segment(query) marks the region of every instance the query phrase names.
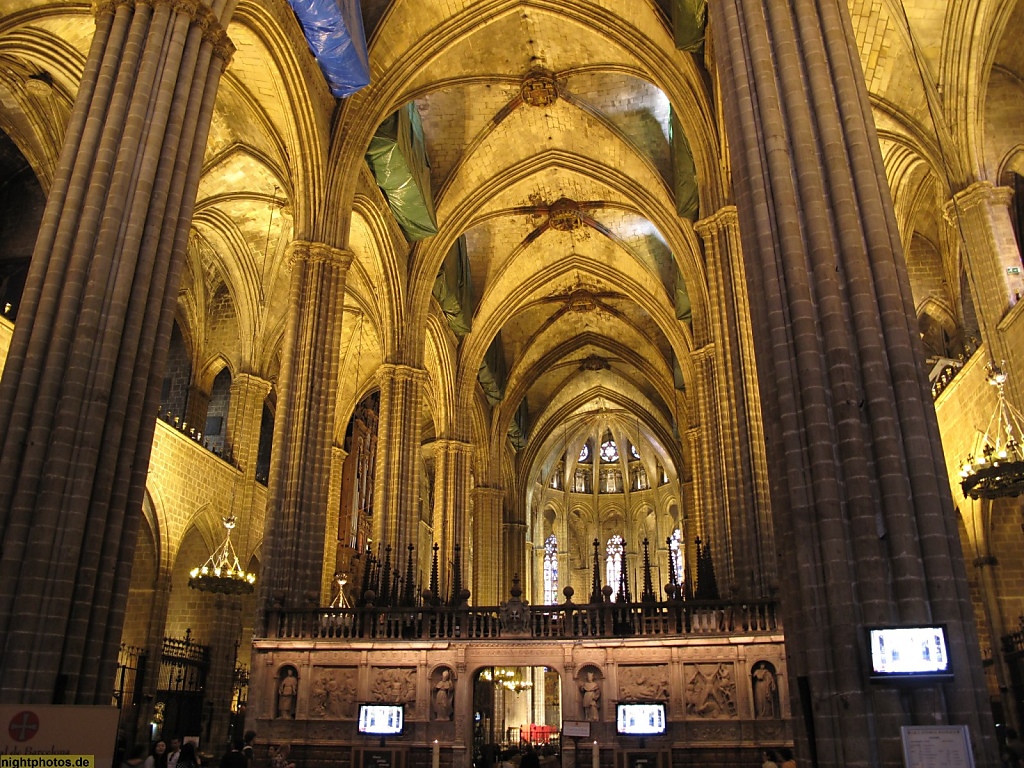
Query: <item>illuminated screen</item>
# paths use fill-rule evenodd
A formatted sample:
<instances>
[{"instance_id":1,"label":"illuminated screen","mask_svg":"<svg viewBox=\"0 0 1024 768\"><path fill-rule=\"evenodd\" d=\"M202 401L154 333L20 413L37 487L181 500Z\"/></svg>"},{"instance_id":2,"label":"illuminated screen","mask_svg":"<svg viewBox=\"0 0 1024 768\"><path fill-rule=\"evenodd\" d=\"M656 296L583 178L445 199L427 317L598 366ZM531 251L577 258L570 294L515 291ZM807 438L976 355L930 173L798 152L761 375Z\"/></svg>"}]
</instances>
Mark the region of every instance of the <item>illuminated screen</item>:
<instances>
[{"instance_id":1,"label":"illuminated screen","mask_svg":"<svg viewBox=\"0 0 1024 768\"><path fill-rule=\"evenodd\" d=\"M362 704L359 709L358 730L361 733L375 735L396 735L401 734L403 729L404 713L402 705L371 704Z\"/></svg>"},{"instance_id":2,"label":"illuminated screen","mask_svg":"<svg viewBox=\"0 0 1024 768\"><path fill-rule=\"evenodd\" d=\"M617 707L617 733L624 735L652 735L664 733L666 728L665 704L661 703L633 703L625 704L619 703Z\"/></svg>"},{"instance_id":3,"label":"illuminated screen","mask_svg":"<svg viewBox=\"0 0 1024 768\"><path fill-rule=\"evenodd\" d=\"M939 626L872 628L869 632L872 677L876 679L922 676L952 676L944 628Z\"/></svg>"}]
</instances>

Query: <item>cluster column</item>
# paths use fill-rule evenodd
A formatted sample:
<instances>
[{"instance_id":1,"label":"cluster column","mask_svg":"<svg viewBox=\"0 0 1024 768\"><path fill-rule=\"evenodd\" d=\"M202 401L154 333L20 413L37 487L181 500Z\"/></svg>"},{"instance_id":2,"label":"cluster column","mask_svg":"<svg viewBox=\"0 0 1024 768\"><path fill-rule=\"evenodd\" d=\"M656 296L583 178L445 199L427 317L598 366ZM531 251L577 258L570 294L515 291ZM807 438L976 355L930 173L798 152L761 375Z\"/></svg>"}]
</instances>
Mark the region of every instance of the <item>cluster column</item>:
<instances>
[{"instance_id":1,"label":"cluster column","mask_svg":"<svg viewBox=\"0 0 1024 768\"><path fill-rule=\"evenodd\" d=\"M980 764L998 764L989 705L954 511L920 345L908 275L848 9L845 0L723 0L709 5L739 213L764 419L773 516L780 557L787 650L799 749L820 766L901 766L901 727L923 723L967 725ZM868 625L934 625L946 625L954 683L916 686L911 692L871 684L864 670Z\"/></svg>"},{"instance_id":2,"label":"cluster column","mask_svg":"<svg viewBox=\"0 0 1024 768\"><path fill-rule=\"evenodd\" d=\"M993 359L997 362L1008 358L1013 345L1007 345L1001 337L999 325L1006 314L1024 295L1024 275L1010 212L1014 191L1007 187L997 187L987 181L978 181L956 194L945 206L944 215L949 225L955 230L954 237L963 243L970 255L964 262L983 339L990 346Z\"/></svg>"},{"instance_id":3,"label":"cluster column","mask_svg":"<svg viewBox=\"0 0 1024 768\"><path fill-rule=\"evenodd\" d=\"M418 519L420 463L420 423L424 390L428 375L425 370L404 365L384 364L377 370L381 393L374 495L374 537L377 542L390 546L399 568L403 566L407 544L417 544L416 524ZM416 553L425 557L427 553Z\"/></svg>"},{"instance_id":4,"label":"cluster column","mask_svg":"<svg viewBox=\"0 0 1024 768\"><path fill-rule=\"evenodd\" d=\"M502 542L503 509L504 491L500 488L477 486L473 491L473 562L472 585L473 601L474 605L497 605L501 602L500 593L501 570L505 561L501 552L497 551ZM464 557L463 564L468 563L468 558Z\"/></svg>"},{"instance_id":5,"label":"cluster column","mask_svg":"<svg viewBox=\"0 0 1024 768\"><path fill-rule=\"evenodd\" d=\"M219 80L233 49L224 32L236 2L217 0L208 5L192 0L140 2L103 0L95 5L96 28L41 224L0 389L0 648L0 700L40 703L109 703L160 392L191 219Z\"/></svg>"},{"instance_id":6,"label":"cluster column","mask_svg":"<svg viewBox=\"0 0 1024 768\"><path fill-rule=\"evenodd\" d=\"M771 590L775 570L762 422L751 334L749 305L742 257L738 213L735 206L728 206L696 223L695 230L703 239L710 303L720 309L710 324L710 340L697 354L697 368L710 387L698 391L702 428L706 423L715 430L714 465L721 471L714 476L721 484L710 498L720 498L726 507L721 525L728 539L720 541L730 549L719 551L729 556L732 572L730 580L743 594L764 596ZM716 530L710 542L718 549L720 538Z\"/></svg>"},{"instance_id":7,"label":"cluster column","mask_svg":"<svg viewBox=\"0 0 1024 768\"><path fill-rule=\"evenodd\" d=\"M472 444L464 441L452 439L436 440L435 467L436 478L432 524L434 541L439 545L439 574L441 598L449 594L451 573L450 566L454 557L454 546L457 542L464 546L465 519L468 514L471 477Z\"/></svg>"},{"instance_id":8,"label":"cluster column","mask_svg":"<svg viewBox=\"0 0 1024 768\"><path fill-rule=\"evenodd\" d=\"M320 600L331 470L331 451L335 426L335 409L340 362L340 344L343 315L342 307L347 273L353 257L352 252L320 243L296 241L289 245L291 276L288 317L283 350L268 499L262 593L270 604L285 607L305 607L318 605Z\"/></svg>"}]
</instances>

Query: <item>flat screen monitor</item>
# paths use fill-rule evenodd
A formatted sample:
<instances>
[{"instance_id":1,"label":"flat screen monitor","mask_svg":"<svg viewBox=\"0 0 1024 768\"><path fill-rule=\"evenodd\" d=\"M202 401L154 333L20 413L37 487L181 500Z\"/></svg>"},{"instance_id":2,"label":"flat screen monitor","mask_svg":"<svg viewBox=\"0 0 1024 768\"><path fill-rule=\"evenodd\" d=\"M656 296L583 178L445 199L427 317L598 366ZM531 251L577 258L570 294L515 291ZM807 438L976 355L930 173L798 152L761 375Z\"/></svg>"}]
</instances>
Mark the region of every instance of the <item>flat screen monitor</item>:
<instances>
[{"instance_id":1,"label":"flat screen monitor","mask_svg":"<svg viewBox=\"0 0 1024 768\"><path fill-rule=\"evenodd\" d=\"M871 667L871 679L875 681L953 678L946 640L945 628L939 625L907 627L873 627L868 629Z\"/></svg>"},{"instance_id":2,"label":"flat screen monitor","mask_svg":"<svg viewBox=\"0 0 1024 768\"><path fill-rule=\"evenodd\" d=\"M361 704L359 708L358 721L358 732L363 734L383 736L392 735L399 735L403 732L404 718L404 712L403 705L375 704Z\"/></svg>"},{"instance_id":3,"label":"flat screen monitor","mask_svg":"<svg viewBox=\"0 0 1024 768\"><path fill-rule=\"evenodd\" d=\"M666 728L666 714L665 703L617 703L617 732L621 735L645 736L663 734Z\"/></svg>"}]
</instances>

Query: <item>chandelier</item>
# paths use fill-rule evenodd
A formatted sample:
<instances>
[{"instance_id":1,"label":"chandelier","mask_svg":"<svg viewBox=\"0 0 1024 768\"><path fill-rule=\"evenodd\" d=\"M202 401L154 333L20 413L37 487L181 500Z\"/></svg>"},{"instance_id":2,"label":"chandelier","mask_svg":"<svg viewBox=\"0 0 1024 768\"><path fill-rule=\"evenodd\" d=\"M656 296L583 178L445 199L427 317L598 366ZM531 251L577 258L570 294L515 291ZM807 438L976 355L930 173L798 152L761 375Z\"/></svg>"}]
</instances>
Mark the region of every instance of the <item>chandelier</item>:
<instances>
[{"instance_id":1,"label":"chandelier","mask_svg":"<svg viewBox=\"0 0 1024 768\"><path fill-rule=\"evenodd\" d=\"M484 681L493 682L516 694L520 693L533 687L532 681L525 679L518 668L492 667L483 669L480 675L480 679Z\"/></svg>"},{"instance_id":2,"label":"chandelier","mask_svg":"<svg viewBox=\"0 0 1024 768\"><path fill-rule=\"evenodd\" d=\"M231 531L236 527L235 515L221 518L227 533L223 542L203 565L191 570L188 586L201 591L232 595L237 594L249 594L253 592L256 578L255 574L243 571L231 542Z\"/></svg>"},{"instance_id":3,"label":"chandelier","mask_svg":"<svg viewBox=\"0 0 1024 768\"><path fill-rule=\"evenodd\" d=\"M1020 496L1024 491L1024 451L1019 441L1024 432L1024 417L1006 400L1005 387L1007 375L991 361L986 368L987 379L997 390L997 403L996 410L985 433L981 437L974 455L968 456L961 469L961 484L964 494L974 499L984 498L989 499Z\"/></svg>"}]
</instances>

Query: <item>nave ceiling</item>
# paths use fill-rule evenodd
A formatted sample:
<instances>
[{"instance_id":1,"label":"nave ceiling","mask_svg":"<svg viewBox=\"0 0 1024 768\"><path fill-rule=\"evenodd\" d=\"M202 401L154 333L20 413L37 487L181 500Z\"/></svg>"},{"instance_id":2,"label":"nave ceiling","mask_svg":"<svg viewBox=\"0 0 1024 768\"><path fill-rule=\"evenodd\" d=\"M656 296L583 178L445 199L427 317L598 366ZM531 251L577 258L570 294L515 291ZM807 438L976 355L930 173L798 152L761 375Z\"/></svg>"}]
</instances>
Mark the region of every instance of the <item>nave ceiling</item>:
<instances>
[{"instance_id":1,"label":"nave ceiling","mask_svg":"<svg viewBox=\"0 0 1024 768\"><path fill-rule=\"evenodd\" d=\"M693 353L714 341L713 305L702 242L691 219L677 214L671 139L673 114L693 151L702 220L731 202L725 140L708 47L695 54L675 50L663 7L652 0L493 2L405 0L363 2L373 79L371 86L341 102L331 97L284 0L242 0L229 30L237 51L219 90L177 317L200 379L210 383L222 367L276 379L288 299L288 244L293 240L320 240L355 251L348 278L336 438L340 442L353 407L375 384L375 373L383 361L428 369L424 438L459 436L478 446L476 476L525 491L599 423L636 435L673 476L685 478L689 461L682 436L695 421ZM1024 10L1015 2L849 1L908 254L947 278L920 282L916 305L942 308L944 323L963 325L954 245L950 247L939 206L958 177L993 179L1014 164L1009 126L1020 120L1005 96L1020 93L1024 62L1017 41L1024 32ZM46 190L89 44L92 22L85 2L9 0L0 21L0 124ZM366 167L362 156L378 123L411 100L422 118L439 234L409 245ZM443 259L460 236L465 236L473 300L471 330L462 340L451 331L430 292ZM499 334L507 376L504 399L491 407L477 384L477 370ZM529 433L512 478L487 477L510 466L507 426L525 398ZM530 84L547 92L532 105L524 95ZM965 57L960 42L966 37L977 42ZM922 87L922 69L939 87ZM935 135L936 113L949 126Z\"/></svg>"}]
</instances>

